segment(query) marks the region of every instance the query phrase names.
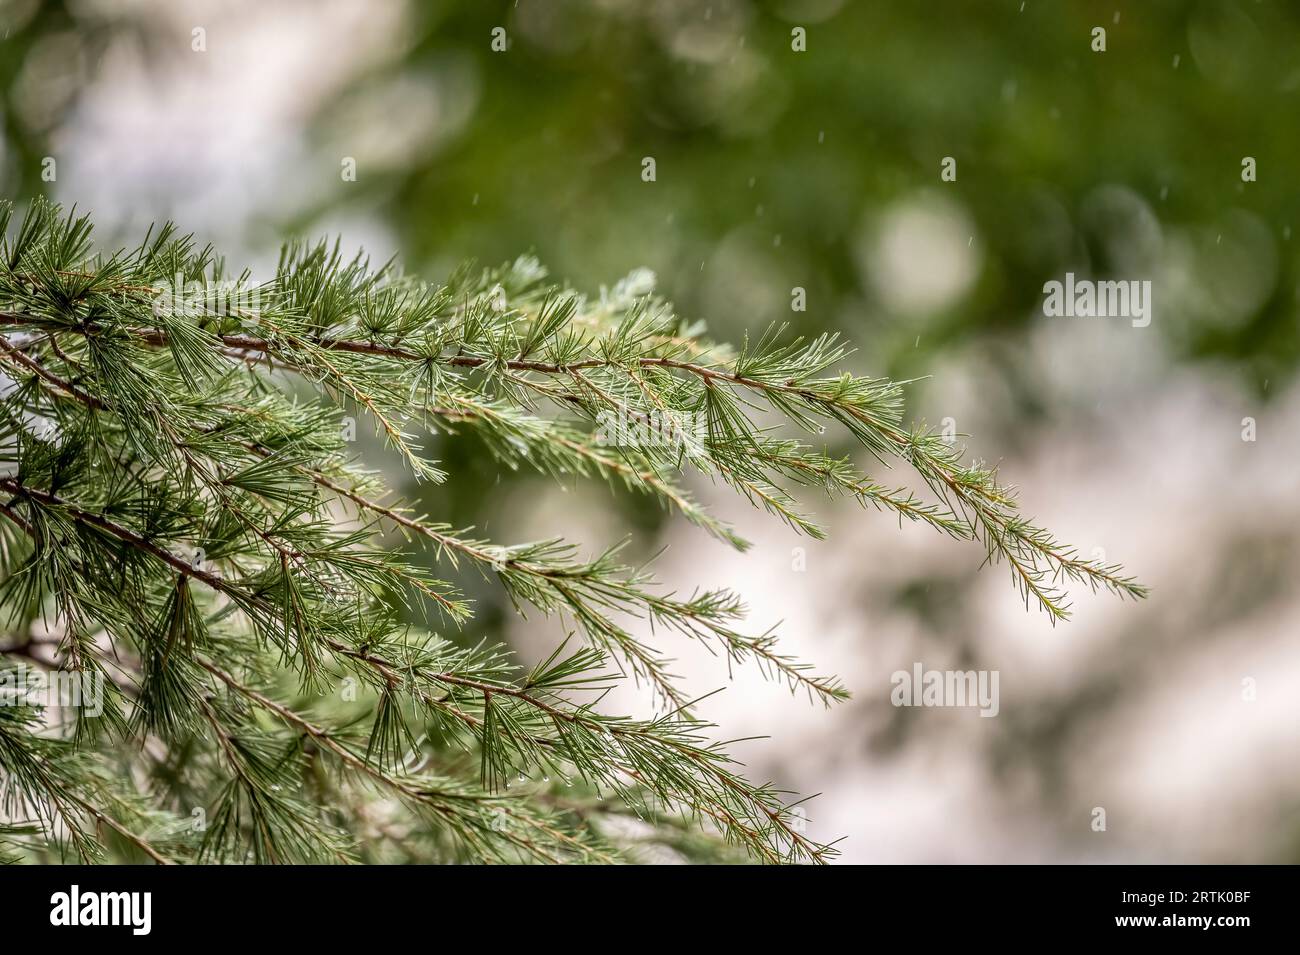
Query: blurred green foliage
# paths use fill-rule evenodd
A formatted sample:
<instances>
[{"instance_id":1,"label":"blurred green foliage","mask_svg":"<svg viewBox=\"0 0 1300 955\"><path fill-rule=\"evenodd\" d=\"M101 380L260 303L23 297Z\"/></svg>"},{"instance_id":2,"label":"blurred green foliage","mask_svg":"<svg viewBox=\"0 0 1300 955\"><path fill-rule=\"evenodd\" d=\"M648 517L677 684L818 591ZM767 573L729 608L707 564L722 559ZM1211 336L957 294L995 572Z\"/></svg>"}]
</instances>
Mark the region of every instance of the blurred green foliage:
<instances>
[{"instance_id":1,"label":"blurred green foliage","mask_svg":"<svg viewBox=\"0 0 1300 955\"><path fill-rule=\"evenodd\" d=\"M705 316L719 336L734 338L774 320L794 320L801 331L840 328L870 351L870 365L889 374L925 373L932 351L987 332L1012 335L1041 317L1042 284L1067 270L1146 279L1164 262L1167 285L1187 272L1201 280L1183 293L1162 288L1158 328L1178 356L1234 360L1256 388L1288 378L1300 356L1296 287L1300 195L1290 168L1300 142L1293 116L1300 79L1294 55L1300 8L1286 3L1042 3L632 2L523 0L515 4L425 2L415 11L407 50L364 77L322 118L320 146L359 151L348 120L378 103L391 104L383 123L397 129L432 96L433 129L410 148L372 159L358 151L361 194L342 200L378 207L397 230L403 255L415 263L473 257L496 263L532 246L553 271L588 289L640 265L652 268L683 314ZM872 234L891 208L921 195L938 201L947 221L967 225L979 261L971 287L936 306L899 315L871 280ZM807 289L809 311L792 315L790 289ZM958 160L957 182L939 181L944 156ZM656 159L656 182L641 181L642 157ZM1242 158L1257 162L1258 181L1242 183ZM506 29L508 50L490 49L495 27ZM792 50L792 30L806 29L806 53ZM1106 52L1092 51L1095 26L1106 29Z\"/></svg>"},{"instance_id":2,"label":"blurred green foliage","mask_svg":"<svg viewBox=\"0 0 1300 955\"><path fill-rule=\"evenodd\" d=\"M1291 169L1300 134L1293 121L1300 78L1294 55L1300 8L1291 3L1230 0L1096 4L1029 2L899 4L810 0L635 3L630 0L427 1L411 4L390 56L354 78L313 124L317 147L356 157L360 179L324 193L289 226L309 230L320 217L343 208L378 214L396 230L403 256L415 268L450 265L468 256L495 264L532 247L557 275L590 289L640 265L653 269L684 314L705 316L720 337L734 337L774 320L794 320L801 330L842 329L869 350L873 368L897 376L928 371L932 352L983 334L1013 334L1040 318L1042 284L1068 270L1145 279L1165 267L1157 329L1178 356L1231 360L1255 389L1287 380L1300 358L1297 305L1300 198ZM146 7L117 12L91 2L5 0L0 5L4 194L21 199L48 190L39 164L82 95L94 88L101 57L113 36L129 32L147 56L158 46ZM900 313L872 270L879 231L900 224L890 213L920 198L938 206L941 226L968 231L975 273L954 295ZM790 289L807 290L808 312L790 312ZM957 159L957 182L939 181L944 156ZM1241 162L1255 158L1258 181L1242 183ZM642 158L656 159L656 182L641 181ZM794 29L806 30L806 52L791 49ZM1106 51L1093 51L1096 27L1106 29ZM949 259L921 265L943 279ZM496 28L505 29L506 51L491 48Z\"/></svg>"}]
</instances>

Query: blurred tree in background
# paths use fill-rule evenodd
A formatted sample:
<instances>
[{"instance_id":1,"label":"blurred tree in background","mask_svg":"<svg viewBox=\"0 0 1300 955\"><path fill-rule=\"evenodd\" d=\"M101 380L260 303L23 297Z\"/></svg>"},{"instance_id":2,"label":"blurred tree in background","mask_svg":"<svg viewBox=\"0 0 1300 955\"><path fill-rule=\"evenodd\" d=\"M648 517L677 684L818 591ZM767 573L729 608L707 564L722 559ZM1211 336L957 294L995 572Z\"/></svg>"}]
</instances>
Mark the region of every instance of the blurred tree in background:
<instances>
[{"instance_id":1,"label":"blurred tree in background","mask_svg":"<svg viewBox=\"0 0 1300 955\"><path fill-rule=\"evenodd\" d=\"M893 375L926 367L927 352L975 336L1008 333L1040 319L1041 286L1068 269L1112 276L1170 268L1193 292L1163 306L1157 328L1183 356L1233 359L1257 387L1289 377L1297 359L1295 223L1300 197L1287 171L1300 135L1284 118L1300 87L1293 51L1300 10L1281 3L1153 3L1130 12L1036 3L899 5L815 0L636 3L610 0L413 3L391 58L367 68L316 120L316 147L357 158L358 182L323 192L293 223L304 229L340 206L382 212L412 269L474 257L500 263L528 245L572 284L587 288L634 267L651 267L684 313L705 316L721 335L790 315L790 287L807 289L808 312L793 317L807 330L838 329L868 335L869 363ZM54 135L89 88L109 37L129 31L148 56L159 43L146 16L123 15L94 3L5 0L3 58L3 192L20 200L50 190L40 173ZM957 268L926 295L891 270L930 269L937 259ZM916 239L916 247L880 246L885 223ZM957 182L940 182L941 160L957 159ZM1242 158L1256 160L1258 181L1242 183ZM656 159L657 180L641 181L641 159ZM1090 49L1096 26L1108 31L1105 52ZM792 50L793 29L806 30L806 52ZM507 50L491 49L495 28L505 29Z\"/></svg>"},{"instance_id":2,"label":"blurred tree in background","mask_svg":"<svg viewBox=\"0 0 1300 955\"><path fill-rule=\"evenodd\" d=\"M800 325L866 333L871 365L894 374L925 368L928 351L971 336L1014 332L1041 315L1042 284L1068 270L1120 277L1176 267L1201 280L1188 310L1163 307L1158 328L1182 355L1232 358L1256 384L1287 377L1296 361L1296 245L1289 239L1300 201L1287 165L1300 143L1295 125L1283 122L1300 84L1293 55L1300 10L1285 4L1148 3L1127 17L1083 5L788 2L636 3L526 0L517 4L423 3L414 14L408 49L366 75L320 120L320 147L355 155L366 174L347 200L381 207L413 262L471 254L496 263L528 243L560 274L585 287L637 266L651 267L684 313L702 315L728 335L790 314L790 288L804 287L810 303ZM928 270L953 260L958 274L926 296L887 270ZM915 246L880 248L877 233L889 216L900 217ZM957 182L940 182L940 163L947 155L957 159ZM1242 183L1242 158L1256 159L1259 181ZM1095 24L1108 30L1105 53L1089 47ZM641 181L641 159L656 159L657 182ZM509 50L492 52L491 30L506 29ZM807 52L791 49L794 27L807 30ZM945 247L955 236L970 252ZM1187 243L1170 257L1164 243Z\"/></svg>"}]
</instances>

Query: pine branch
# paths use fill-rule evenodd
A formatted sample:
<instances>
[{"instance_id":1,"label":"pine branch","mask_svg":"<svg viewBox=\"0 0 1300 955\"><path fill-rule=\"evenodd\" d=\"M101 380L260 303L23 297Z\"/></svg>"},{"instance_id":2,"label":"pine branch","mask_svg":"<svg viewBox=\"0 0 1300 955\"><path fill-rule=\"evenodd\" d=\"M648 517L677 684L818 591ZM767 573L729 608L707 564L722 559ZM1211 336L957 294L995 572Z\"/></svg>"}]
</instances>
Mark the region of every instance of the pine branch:
<instances>
[{"instance_id":1,"label":"pine branch","mask_svg":"<svg viewBox=\"0 0 1300 955\"><path fill-rule=\"evenodd\" d=\"M0 834L11 853L56 854L64 836L78 857L192 861L355 861L399 841L371 831L376 813L389 813L405 857L428 861L620 861L636 855L619 815L644 818L658 839L696 858L726 858L726 843L761 862L827 862L836 849L804 836L783 793L746 780L680 690L655 636L665 628L829 706L848 695L840 682L782 654L775 633L744 634L742 601L727 589L666 593L646 570L622 563L619 544L588 558L563 538L503 545L392 502L384 480L352 459L341 426L349 410L364 415L418 481L446 480L418 435L474 432L501 464L642 493L738 549L747 543L687 493L692 476L725 485L803 534L823 536L795 492L834 494L984 546L986 561L1006 563L1023 595L1057 620L1068 613L1059 585L1073 582L1138 598L1146 592L1119 568L1087 561L1018 514L1012 490L929 432L903 424L902 384L836 372L850 352L833 337L789 341L778 328L734 351L678 319L641 272L593 300L552 285L531 258L430 285L325 244L288 244L272 279L227 274L217 255L165 225L134 249L94 255L89 222L37 201L13 229L11 206L0 205L0 375L0 608L60 628L58 673L105 676L110 717L79 716L62 729L29 712L0 723L0 788L17 835ZM470 619L471 607L455 589L391 546L392 531L426 547L425 563L495 577L518 612L558 618L584 645L561 644L541 665L523 672L502 646L463 646L435 631ZM837 425L877 464L905 463L918 475L918 489L875 482L854 463L782 432L822 435ZM668 712L648 721L603 713L604 694L624 677L648 683ZM195 800L209 816L202 833L185 828ZM108 782L114 778L154 781L138 794Z\"/></svg>"}]
</instances>

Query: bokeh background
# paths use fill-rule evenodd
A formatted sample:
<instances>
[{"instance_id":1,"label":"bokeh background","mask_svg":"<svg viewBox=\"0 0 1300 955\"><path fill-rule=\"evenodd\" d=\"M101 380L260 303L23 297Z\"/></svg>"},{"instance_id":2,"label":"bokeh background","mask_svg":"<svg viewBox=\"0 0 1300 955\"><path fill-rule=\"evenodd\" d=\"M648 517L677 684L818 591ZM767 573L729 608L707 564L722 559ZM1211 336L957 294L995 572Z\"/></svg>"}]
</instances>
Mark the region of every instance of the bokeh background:
<instances>
[{"instance_id":1,"label":"bokeh background","mask_svg":"<svg viewBox=\"0 0 1300 955\"><path fill-rule=\"evenodd\" d=\"M101 243L135 242L146 225L167 217L265 275L284 235L329 233L435 280L468 257L491 264L534 250L556 277L590 292L646 267L681 311L728 340L782 321L802 335L837 330L855 342L854 371L908 377L911 416L971 434L971 449L1022 488L1025 509L1086 555L1121 561L1154 591L1142 605L1077 592L1074 620L1056 627L1018 601L1003 568L982 568L979 550L844 504L818 503L830 540L810 543L706 484L695 490L756 543L741 556L635 499L502 471L470 438L439 440L434 450L455 477L441 488L405 487L433 515L513 543L561 532L595 550L627 535L672 586L730 585L748 597L755 631L781 620L788 650L845 679L855 699L828 712L685 646L677 668L696 691L727 687L702 707L728 737L770 736L738 745L752 775L810 794L809 829L855 862L1300 862L1300 310L1300 7L1288 2L850 2L846 0L617 0L177 2L173 0L0 0L0 183L7 198L46 194L94 214ZM1042 284L1065 274L1153 281L1153 323L1043 317ZM889 675L920 660L927 668L998 669L1001 713L891 707ZM467 579L480 610L465 639L502 635L527 659L548 654L558 634L546 621L518 619L491 582ZM631 686L610 706L647 707ZM957 159L957 181L940 180L942 158ZM792 288L806 289L807 311L791 311ZM642 158L656 159L656 181L641 180ZM1242 181L1243 158L1255 159L1256 181Z\"/></svg>"}]
</instances>

